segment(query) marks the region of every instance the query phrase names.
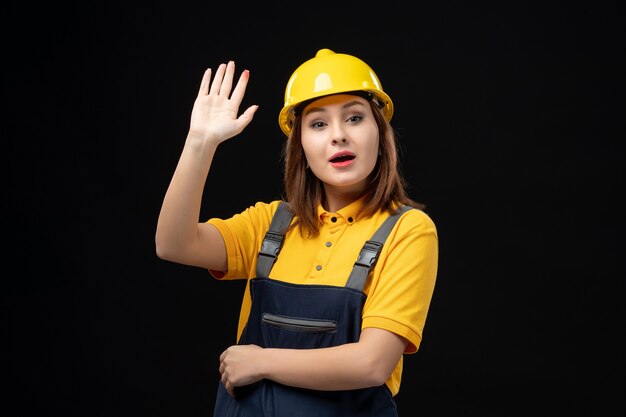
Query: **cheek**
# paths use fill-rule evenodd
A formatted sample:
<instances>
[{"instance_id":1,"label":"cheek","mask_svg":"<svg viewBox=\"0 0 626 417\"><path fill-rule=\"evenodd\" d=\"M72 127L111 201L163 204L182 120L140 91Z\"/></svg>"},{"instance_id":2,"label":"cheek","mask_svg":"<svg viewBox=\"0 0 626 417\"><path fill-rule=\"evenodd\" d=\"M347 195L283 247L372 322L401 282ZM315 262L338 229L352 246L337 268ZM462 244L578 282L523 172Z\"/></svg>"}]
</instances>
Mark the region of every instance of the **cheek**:
<instances>
[{"instance_id":1,"label":"cheek","mask_svg":"<svg viewBox=\"0 0 626 417\"><path fill-rule=\"evenodd\" d=\"M309 161L312 159L312 153L309 147L303 143L302 144L302 149L306 160Z\"/></svg>"},{"instance_id":2,"label":"cheek","mask_svg":"<svg viewBox=\"0 0 626 417\"><path fill-rule=\"evenodd\" d=\"M321 152L323 155L324 150L323 146L320 145L320 141L308 140L303 137L301 143L303 151L307 160L315 159L319 156Z\"/></svg>"},{"instance_id":3,"label":"cheek","mask_svg":"<svg viewBox=\"0 0 626 417\"><path fill-rule=\"evenodd\" d=\"M378 159L379 153L379 140L377 139L373 140L368 148L366 153L371 164L371 165L375 165Z\"/></svg>"}]
</instances>

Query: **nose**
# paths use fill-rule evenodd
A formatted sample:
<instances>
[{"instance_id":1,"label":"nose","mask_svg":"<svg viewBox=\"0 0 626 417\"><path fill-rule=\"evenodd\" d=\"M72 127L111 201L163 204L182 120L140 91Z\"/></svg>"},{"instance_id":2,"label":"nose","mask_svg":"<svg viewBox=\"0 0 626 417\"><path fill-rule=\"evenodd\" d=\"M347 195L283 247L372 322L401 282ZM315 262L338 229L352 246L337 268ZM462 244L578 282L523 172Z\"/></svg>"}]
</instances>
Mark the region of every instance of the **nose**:
<instances>
[{"instance_id":1,"label":"nose","mask_svg":"<svg viewBox=\"0 0 626 417\"><path fill-rule=\"evenodd\" d=\"M347 142L346 133L345 133L343 128L342 128L341 124L335 124L335 127L333 128L332 135L332 141L333 145L336 145L341 142L341 143L345 143Z\"/></svg>"}]
</instances>

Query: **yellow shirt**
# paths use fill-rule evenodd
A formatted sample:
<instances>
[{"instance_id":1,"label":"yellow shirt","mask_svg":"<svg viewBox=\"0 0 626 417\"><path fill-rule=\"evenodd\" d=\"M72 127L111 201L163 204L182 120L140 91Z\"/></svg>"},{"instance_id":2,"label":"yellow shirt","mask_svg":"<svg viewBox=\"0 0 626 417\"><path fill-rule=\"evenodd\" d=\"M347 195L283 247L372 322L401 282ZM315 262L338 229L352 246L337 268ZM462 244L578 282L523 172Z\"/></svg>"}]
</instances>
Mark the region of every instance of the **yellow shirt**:
<instances>
[{"instance_id":1,"label":"yellow shirt","mask_svg":"<svg viewBox=\"0 0 626 417\"><path fill-rule=\"evenodd\" d=\"M370 274L364 289L367 296L363 309L362 328L373 327L384 329L399 335L410 341L404 353L415 353L418 349L435 284L438 262L438 239L435 225L428 215L419 210L409 210L399 219L386 240L376 263ZM318 207L318 214L323 225L318 236L314 238L302 237L297 227L287 233L281 250L269 275L273 279L298 284L318 284L344 286L361 249L387 217L387 213L378 213L368 219L359 217L363 201L359 200L335 213L325 211L322 207ZM208 222L216 226L222 235L226 246L229 270L222 273L210 271L218 279L248 279L241 308L237 336L241 336L250 311L249 279L255 277L257 256L263 239L278 205L278 200L269 203L259 203L228 219L211 218ZM386 384L394 396L399 390L403 363L402 357Z\"/></svg>"}]
</instances>

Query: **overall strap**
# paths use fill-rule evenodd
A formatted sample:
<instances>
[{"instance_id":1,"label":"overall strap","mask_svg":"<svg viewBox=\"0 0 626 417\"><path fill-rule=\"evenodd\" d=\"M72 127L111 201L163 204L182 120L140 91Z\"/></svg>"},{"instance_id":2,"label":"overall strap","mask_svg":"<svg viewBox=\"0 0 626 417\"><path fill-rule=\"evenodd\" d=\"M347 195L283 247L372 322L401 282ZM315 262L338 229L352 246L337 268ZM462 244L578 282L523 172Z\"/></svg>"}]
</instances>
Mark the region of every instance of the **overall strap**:
<instances>
[{"instance_id":1,"label":"overall strap","mask_svg":"<svg viewBox=\"0 0 626 417\"><path fill-rule=\"evenodd\" d=\"M362 291L369 273L376 262L379 254L387 237L398 219L406 212L413 207L404 204L394 213L390 214L388 218L384 221L371 238L363 246L354 265L345 287L356 289Z\"/></svg>"},{"instance_id":2,"label":"overall strap","mask_svg":"<svg viewBox=\"0 0 626 417\"><path fill-rule=\"evenodd\" d=\"M287 202L283 201L279 204L270 224L269 228L264 237L257 259L256 276L259 277L267 278L272 267L281 248L285 233L292 220L293 214L289 209Z\"/></svg>"}]
</instances>

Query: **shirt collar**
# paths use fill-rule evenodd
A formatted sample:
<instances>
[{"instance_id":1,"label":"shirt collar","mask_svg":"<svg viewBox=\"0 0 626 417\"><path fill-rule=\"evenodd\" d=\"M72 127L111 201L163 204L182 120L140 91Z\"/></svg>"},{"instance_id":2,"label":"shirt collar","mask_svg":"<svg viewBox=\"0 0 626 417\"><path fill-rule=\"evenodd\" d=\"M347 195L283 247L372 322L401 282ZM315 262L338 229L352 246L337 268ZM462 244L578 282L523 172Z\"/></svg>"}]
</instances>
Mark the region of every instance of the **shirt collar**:
<instances>
[{"instance_id":1,"label":"shirt collar","mask_svg":"<svg viewBox=\"0 0 626 417\"><path fill-rule=\"evenodd\" d=\"M336 212L330 212L324 209L321 204L318 205L317 210L318 217L323 223L325 217L335 216L339 216L346 220L348 223L352 223L358 219L359 214L360 214L365 203L365 196L364 196L344 207Z\"/></svg>"}]
</instances>

